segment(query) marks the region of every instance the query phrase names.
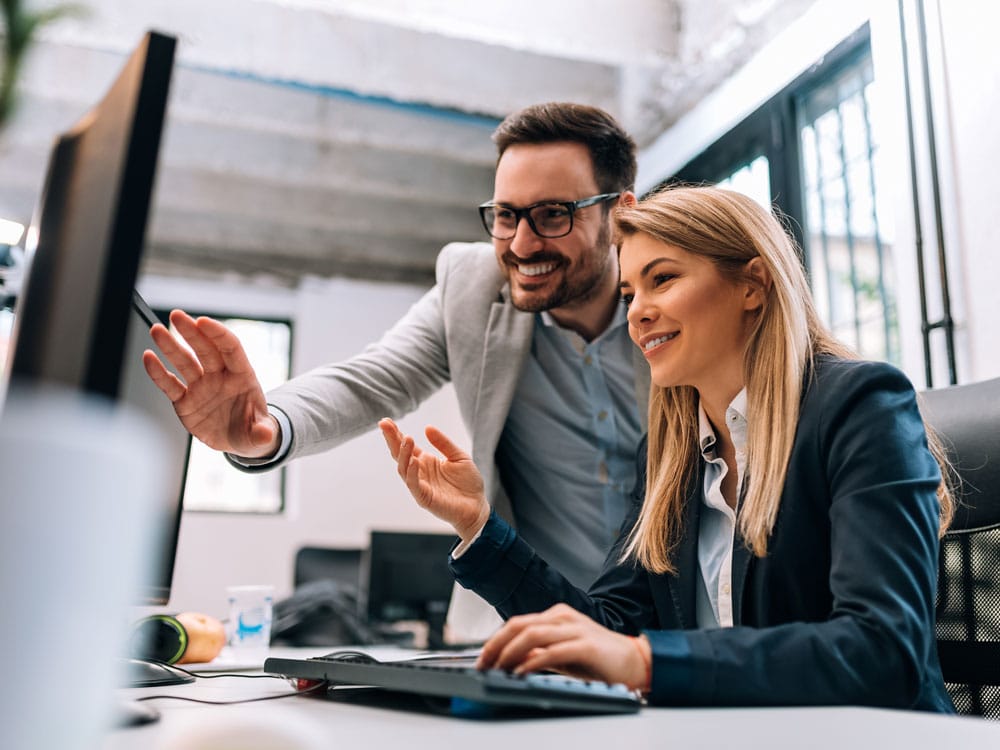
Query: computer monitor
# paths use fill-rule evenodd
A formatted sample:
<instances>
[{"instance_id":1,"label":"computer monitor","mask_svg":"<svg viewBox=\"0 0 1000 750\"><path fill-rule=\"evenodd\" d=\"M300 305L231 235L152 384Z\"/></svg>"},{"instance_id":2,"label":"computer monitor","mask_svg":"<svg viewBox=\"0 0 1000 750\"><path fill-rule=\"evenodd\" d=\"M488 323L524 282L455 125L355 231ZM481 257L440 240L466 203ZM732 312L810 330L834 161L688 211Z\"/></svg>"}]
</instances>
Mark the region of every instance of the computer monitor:
<instances>
[{"instance_id":1,"label":"computer monitor","mask_svg":"<svg viewBox=\"0 0 1000 750\"><path fill-rule=\"evenodd\" d=\"M21 387L54 386L143 410L166 431L170 454L166 459L174 469L166 507L156 510L157 535L148 581L143 582L135 604L166 604L170 594L189 438L170 406L146 376L141 363L142 350L154 347L147 331L155 318L134 290L143 248L169 91L176 42L175 38L149 31L130 56L102 100L56 140L50 159L42 197L26 242L26 276L15 307L7 374L7 399L16 398ZM172 677L160 674L161 682Z\"/></svg>"},{"instance_id":2,"label":"computer monitor","mask_svg":"<svg viewBox=\"0 0 1000 750\"><path fill-rule=\"evenodd\" d=\"M443 630L454 583L454 578L448 566L449 553L457 538L451 534L373 531L370 537L370 546L367 552L366 579L367 599L366 610L369 621L373 623L388 623L412 620L426 622L428 626L428 649L444 648Z\"/></svg>"},{"instance_id":3,"label":"computer monitor","mask_svg":"<svg viewBox=\"0 0 1000 750\"><path fill-rule=\"evenodd\" d=\"M57 139L50 160L41 201L26 240L27 275L17 302L8 369L9 381L54 384L111 398L118 396L131 302L142 251L169 88L176 39L150 31L129 58L102 101Z\"/></svg>"},{"instance_id":4,"label":"computer monitor","mask_svg":"<svg viewBox=\"0 0 1000 750\"><path fill-rule=\"evenodd\" d=\"M143 604L166 604L169 595L189 437L179 424L170 405L146 376L140 360L144 348L155 348L147 330L156 318L134 291L143 246L170 83L176 39L150 31L133 52L103 99L56 140L50 160L42 197L29 233L26 276L16 303L7 370L8 385L54 385L127 403L145 412L162 425L178 457L172 456L179 484L170 507L160 511L161 558L140 595Z\"/></svg>"},{"instance_id":5,"label":"computer monitor","mask_svg":"<svg viewBox=\"0 0 1000 750\"><path fill-rule=\"evenodd\" d=\"M164 505L156 510L153 545L154 560L137 593L139 603L164 606L169 602L182 513L183 499L191 436L178 419L171 404L148 376L142 364L142 352L150 348L173 370L149 333L150 327L159 320L137 292L133 296L118 400L147 415L159 428L166 441L167 461L171 469L168 474L169 485L163 494Z\"/></svg>"}]
</instances>

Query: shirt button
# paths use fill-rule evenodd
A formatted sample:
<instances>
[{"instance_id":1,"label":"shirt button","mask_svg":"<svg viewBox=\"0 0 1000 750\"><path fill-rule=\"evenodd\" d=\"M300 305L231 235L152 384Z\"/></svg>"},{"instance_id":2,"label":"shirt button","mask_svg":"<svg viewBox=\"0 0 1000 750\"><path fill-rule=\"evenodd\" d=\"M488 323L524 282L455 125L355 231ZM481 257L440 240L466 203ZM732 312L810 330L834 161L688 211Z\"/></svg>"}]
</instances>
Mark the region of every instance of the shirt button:
<instances>
[{"instance_id":1,"label":"shirt button","mask_svg":"<svg viewBox=\"0 0 1000 750\"><path fill-rule=\"evenodd\" d=\"M603 421L607 418L608 414L606 410L602 410L598 413L597 417L599 421Z\"/></svg>"},{"instance_id":2,"label":"shirt button","mask_svg":"<svg viewBox=\"0 0 1000 750\"><path fill-rule=\"evenodd\" d=\"M602 461L598 467L598 476L599 480L602 484L606 484L608 481L608 469L606 463Z\"/></svg>"},{"instance_id":3,"label":"shirt button","mask_svg":"<svg viewBox=\"0 0 1000 750\"><path fill-rule=\"evenodd\" d=\"M728 584L723 584L722 589L722 591L724 595L729 595L731 592L731 588L730 584L726 583Z\"/></svg>"},{"instance_id":4,"label":"shirt button","mask_svg":"<svg viewBox=\"0 0 1000 750\"><path fill-rule=\"evenodd\" d=\"M591 355L587 354L584 358L584 363L589 366L593 363L593 359Z\"/></svg>"}]
</instances>

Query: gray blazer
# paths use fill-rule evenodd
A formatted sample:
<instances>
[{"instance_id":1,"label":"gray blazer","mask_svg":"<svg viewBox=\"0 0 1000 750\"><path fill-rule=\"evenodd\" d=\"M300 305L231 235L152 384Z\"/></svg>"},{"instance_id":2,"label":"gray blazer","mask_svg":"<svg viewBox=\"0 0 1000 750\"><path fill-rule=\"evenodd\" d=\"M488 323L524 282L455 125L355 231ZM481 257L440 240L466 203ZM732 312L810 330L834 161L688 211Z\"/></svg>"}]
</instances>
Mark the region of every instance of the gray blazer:
<instances>
[{"instance_id":1,"label":"gray blazer","mask_svg":"<svg viewBox=\"0 0 1000 750\"><path fill-rule=\"evenodd\" d=\"M449 380L454 384L461 416L472 441L472 457L483 475L490 504L509 522L514 522L511 504L499 481L494 455L532 338L534 314L517 311L510 302L509 289L499 269L492 246L485 243L450 243L440 252L436 266L436 284L380 340L345 362L322 366L297 377L268 394L268 402L286 412L294 428L287 460L329 449L372 428L384 415L398 418L410 412ZM634 352L636 396L644 423L649 387L649 371L637 347Z\"/></svg>"}]
</instances>

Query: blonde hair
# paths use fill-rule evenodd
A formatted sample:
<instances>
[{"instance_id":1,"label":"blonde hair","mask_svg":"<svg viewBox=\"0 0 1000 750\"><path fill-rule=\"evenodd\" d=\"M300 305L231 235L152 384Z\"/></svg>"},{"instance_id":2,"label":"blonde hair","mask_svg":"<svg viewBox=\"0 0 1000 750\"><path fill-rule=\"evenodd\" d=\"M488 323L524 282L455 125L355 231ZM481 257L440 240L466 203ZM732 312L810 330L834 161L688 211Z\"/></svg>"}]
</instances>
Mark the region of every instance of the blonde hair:
<instances>
[{"instance_id":1,"label":"blonde hair","mask_svg":"<svg viewBox=\"0 0 1000 750\"><path fill-rule=\"evenodd\" d=\"M770 276L770 285L762 290L764 302L749 334L744 355L744 379L748 402L755 405L748 415L746 484L737 522L740 533L755 556L765 557L779 507L798 421L804 378L817 354L857 358L851 350L836 340L819 320L795 243L772 213L741 193L710 187L671 187L649 197L637 205L619 207L614 217L619 238L641 233L712 261L723 276L735 283L760 283L746 273L746 262L759 256ZM698 465L698 396L689 385L665 388L653 385L650 392L646 497L641 513L623 552L623 559L633 558L654 573L676 572L673 556L681 535L686 492ZM942 533L952 517L954 504L946 481L938 489ZM948 473L943 450L930 430L927 439L945 477Z\"/></svg>"}]
</instances>

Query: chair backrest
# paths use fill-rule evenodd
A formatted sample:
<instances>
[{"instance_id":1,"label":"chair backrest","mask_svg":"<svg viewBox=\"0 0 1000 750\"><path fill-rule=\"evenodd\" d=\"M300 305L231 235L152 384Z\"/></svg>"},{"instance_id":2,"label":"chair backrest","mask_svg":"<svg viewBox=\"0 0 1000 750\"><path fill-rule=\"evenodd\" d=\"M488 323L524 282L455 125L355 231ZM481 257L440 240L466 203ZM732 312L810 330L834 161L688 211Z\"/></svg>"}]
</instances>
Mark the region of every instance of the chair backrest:
<instances>
[{"instance_id":1,"label":"chair backrest","mask_svg":"<svg viewBox=\"0 0 1000 750\"><path fill-rule=\"evenodd\" d=\"M378 642L379 638L367 625L361 607L360 584L363 549L304 547L297 551L294 564L294 591L291 596L275 603L272 627L272 644L293 646L334 646L340 644L360 644Z\"/></svg>"},{"instance_id":2,"label":"chair backrest","mask_svg":"<svg viewBox=\"0 0 1000 750\"><path fill-rule=\"evenodd\" d=\"M959 502L954 521L941 543L936 619L936 631L940 661L947 687L958 712L1000 719L1000 378L977 383L926 391L921 396L924 415L944 443L958 479L957 495Z\"/></svg>"},{"instance_id":3,"label":"chair backrest","mask_svg":"<svg viewBox=\"0 0 1000 750\"><path fill-rule=\"evenodd\" d=\"M296 554L294 568L294 583L295 587L308 582L324 579L330 579L356 588L360 587L362 557L364 550L356 548L301 547Z\"/></svg>"}]
</instances>

